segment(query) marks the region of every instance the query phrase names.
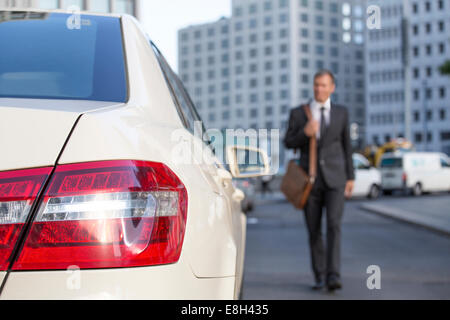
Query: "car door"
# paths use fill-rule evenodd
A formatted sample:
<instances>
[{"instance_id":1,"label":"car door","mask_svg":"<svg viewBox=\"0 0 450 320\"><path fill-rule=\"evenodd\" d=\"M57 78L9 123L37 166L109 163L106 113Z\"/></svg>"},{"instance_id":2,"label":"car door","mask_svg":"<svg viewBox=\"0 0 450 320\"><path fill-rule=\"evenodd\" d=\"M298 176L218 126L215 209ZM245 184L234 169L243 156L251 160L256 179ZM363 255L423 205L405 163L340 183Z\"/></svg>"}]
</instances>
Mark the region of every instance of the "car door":
<instances>
[{"instance_id":1,"label":"car door","mask_svg":"<svg viewBox=\"0 0 450 320\"><path fill-rule=\"evenodd\" d=\"M367 169L367 165L355 154L353 157L353 162L355 170L355 177L354 196L363 196L368 195L371 184L371 177L370 170Z\"/></svg>"},{"instance_id":2,"label":"car door","mask_svg":"<svg viewBox=\"0 0 450 320\"><path fill-rule=\"evenodd\" d=\"M447 156L445 155L441 155L440 158L441 165L442 175L440 178L441 184L443 184L442 186L442 190L445 190L450 191L450 162Z\"/></svg>"},{"instance_id":3,"label":"car door","mask_svg":"<svg viewBox=\"0 0 450 320\"><path fill-rule=\"evenodd\" d=\"M245 237L246 219L241 209L241 201L243 200L244 196L243 192L235 188L232 182L232 174L225 168L224 164L225 158L221 159L213 153L210 154L212 162L211 164L205 164L207 172L206 174L211 176L215 181L218 187L220 196L226 199L226 203L228 204L233 236L237 248L236 267L236 284L239 285L243 274L243 265L245 246ZM206 134L206 129L201 118L198 113L190 97L179 78L176 76L177 84L182 92L188 108L187 112L191 112L191 115L198 129L201 129L202 132ZM204 143L205 141L201 137L196 137L198 143Z\"/></svg>"}]
</instances>

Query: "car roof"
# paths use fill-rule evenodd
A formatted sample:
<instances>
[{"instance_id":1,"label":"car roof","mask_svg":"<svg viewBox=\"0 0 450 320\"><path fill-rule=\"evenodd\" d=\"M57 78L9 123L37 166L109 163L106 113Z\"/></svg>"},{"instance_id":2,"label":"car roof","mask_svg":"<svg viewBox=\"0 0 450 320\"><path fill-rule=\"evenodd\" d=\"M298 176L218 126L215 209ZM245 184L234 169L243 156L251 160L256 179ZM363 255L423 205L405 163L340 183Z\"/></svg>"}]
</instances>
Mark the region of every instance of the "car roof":
<instances>
[{"instance_id":1,"label":"car roof","mask_svg":"<svg viewBox=\"0 0 450 320\"><path fill-rule=\"evenodd\" d=\"M77 11L77 12L65 9L49 9L27 8L23 8L17 7L19 8L0 8L0 11L22 12L29 12L50 13L61 13L70 14L79 13L83 15L103 16L110 17L120 18L124 16L130 16L129 14L113 13L105 13L86 11L80 10L82 11Z\"/></svg>"}]
</instances>

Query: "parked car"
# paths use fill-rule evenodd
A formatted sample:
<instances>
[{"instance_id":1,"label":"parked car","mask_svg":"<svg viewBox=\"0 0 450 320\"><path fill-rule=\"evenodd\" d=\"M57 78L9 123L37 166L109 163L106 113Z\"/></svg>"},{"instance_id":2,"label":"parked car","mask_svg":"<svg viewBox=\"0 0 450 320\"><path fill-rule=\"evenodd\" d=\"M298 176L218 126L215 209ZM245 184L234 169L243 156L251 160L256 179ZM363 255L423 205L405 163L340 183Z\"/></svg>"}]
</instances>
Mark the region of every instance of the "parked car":
<instances>
[{"instance_id":1,"label":"parked car","mask_svg":"<svg viewBox=\"0 0 450 320\"><path fill-rule=\"evenodd\" d=\"M381 190L381 175L378 169L371 166L369 162L365 157L360 154L355 153L353 156L353 163L355 171L355 182L353 194L354 197L362 196L374 199L378 198L380 194Z\"/></svg>"},{"instance_id":2,"label":"parked car","mask_svg":"<svg viewBox=\"0 0 450 320\"><path fill-rule=\"evenodd\" d=\"M448 156L442 153L422 152L412 152L402 153L399 152L386 154L382 157L380 166L382 174L382 188L385 194L391 194L396 190L400 190L408 194L412 194L418 196L425 192L450 191L450 162Z\"/></svg>"},{"instance_id":3,"label":"parked car","mask_svg":"<svg viewBox=\"0 0 450 320\"><path fill-rule=\"evenodd\" d=\"M242 200L241 204L243 212L246 213L253 211L254 207L256 190L255 183L256 182L252 179L233 179L234 186L239 189L242 190L245 196L244 200Z\"/></svg>"},{"instance_id":4,"label":"parked car","mask_svg":"<svg viewBox=\"0 0 450 320\"><path fill-rule=\"evenodd\" d=\"M268 162L248 173L238 171L236 162L230 165L233 175L211 154L213 162L203 162L191 155L186 146L196 146L208 153L209 148L202 138L194 135L194 122L201 120L182 83L133 17L124 15L82 13L78 20L70 13L41 10L0 12L0 151L0 299L237 299L241 293L246 237L246 217L240 208L244 194L231 183L233 177L256 177L268 173ZM261 154L262 160L267 158L262 150L252 150Z\"/></svg>"}]
</instances>

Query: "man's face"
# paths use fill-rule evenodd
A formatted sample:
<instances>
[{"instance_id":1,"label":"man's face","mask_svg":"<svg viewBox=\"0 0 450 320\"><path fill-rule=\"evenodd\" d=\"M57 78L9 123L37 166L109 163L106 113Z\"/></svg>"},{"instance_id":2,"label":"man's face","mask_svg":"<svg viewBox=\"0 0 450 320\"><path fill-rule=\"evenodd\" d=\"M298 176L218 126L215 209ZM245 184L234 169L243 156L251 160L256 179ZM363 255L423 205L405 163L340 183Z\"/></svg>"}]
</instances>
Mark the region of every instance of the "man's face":
<instances>
[{"instance_id":1,"label":"man's face","mask_svg":"<svg viewBox=\"0 0 450 320\"><path fill-rule=\"evenodd\" d=\"M335 85L333 82L332 78L328 75L324 75L317 77L314 81L314 90L315 100L324 104L335 90Z\"/></svg>"}]
</instances>

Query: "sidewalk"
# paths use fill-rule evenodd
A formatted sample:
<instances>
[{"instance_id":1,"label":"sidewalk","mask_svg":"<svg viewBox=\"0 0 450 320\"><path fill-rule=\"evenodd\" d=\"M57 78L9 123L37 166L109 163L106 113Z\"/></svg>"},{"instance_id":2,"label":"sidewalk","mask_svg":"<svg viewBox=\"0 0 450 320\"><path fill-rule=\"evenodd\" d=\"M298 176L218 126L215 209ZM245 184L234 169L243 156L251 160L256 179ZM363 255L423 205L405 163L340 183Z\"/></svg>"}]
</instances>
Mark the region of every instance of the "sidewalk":
<instances>
[{"instance_id":1,"label":"sidewalk","mask_svg":"<svg viewBox=\"0 0 450 320\"><path fill-rule=\"evenodd\" d=\"M421 196L417 198L411 197L402 197L398 198L384 197L374 201L363 201L359 207L363 210L381 215L385 217L393 219L429 230L443 235L450 236L450 196L439 194L441 195L434 195ZM284 195L280 192L275 192L264 195L257 193L255 197L256 205L262 205L274 203L288 203Z\"/></svg>"},{"instance_id":2,"label":"sidewalk","mask_svg":"<svg viewBox=\"0 0 450 320\"><path fill-rule=\"evenodd\" d=\"M448 236L450 236L450 196L437 196L432 195L415 198L390 199L361 204L360 208L380 215L420 227Z\"/></svg>"}]
</instances>

